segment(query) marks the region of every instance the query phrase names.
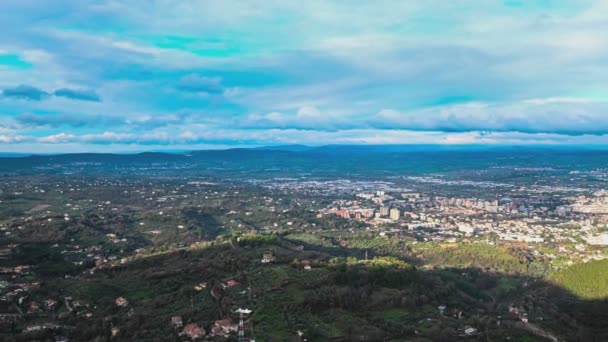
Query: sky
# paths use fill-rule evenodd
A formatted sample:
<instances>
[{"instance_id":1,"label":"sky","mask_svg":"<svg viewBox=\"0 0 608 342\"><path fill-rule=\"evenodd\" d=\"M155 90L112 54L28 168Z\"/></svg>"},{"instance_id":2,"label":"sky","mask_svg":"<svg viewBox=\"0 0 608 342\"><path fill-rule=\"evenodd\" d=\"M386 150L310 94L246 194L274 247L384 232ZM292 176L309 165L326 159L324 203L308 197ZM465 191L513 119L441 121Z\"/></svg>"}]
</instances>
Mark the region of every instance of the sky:
<instances>
[{"instance_id":1,"label":"sky","mask_svg":"<svg viewBox=\"0 0 608 342\"><path fill-rule=\"evenodd\" d=\"M1 0L0 13L0 152L117 152L155 150L199 149L292 144L322 145L333 144L608 144L608 4L605 0L454 0L396 1L316 0L299 1L277 0L95 0Z\"/></svg>"}]
</instances>

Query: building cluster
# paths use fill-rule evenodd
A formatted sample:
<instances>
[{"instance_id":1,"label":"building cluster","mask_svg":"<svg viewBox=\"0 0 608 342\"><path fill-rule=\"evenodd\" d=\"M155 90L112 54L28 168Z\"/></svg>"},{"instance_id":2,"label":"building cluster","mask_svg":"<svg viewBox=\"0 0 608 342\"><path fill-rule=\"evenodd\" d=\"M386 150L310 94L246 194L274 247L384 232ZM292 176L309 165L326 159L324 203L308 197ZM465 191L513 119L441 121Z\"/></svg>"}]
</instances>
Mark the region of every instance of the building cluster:
<instances>
[{"instance_id":1,"label":"building cluster","mask_svg":"<svg viewBox=\"0 0 608 342\"><path fill-rule=\"evenodd\" d=\"M572 205L568 206L564 206L561 210L563 210L564 214L568 212L575 212L589 214L608 214L608 191L599 191L590 196L581 195L571 198Z\"/></svg>"},{"instance_id":2,"label":"building cluster","mask_svg":"<svg viewBox=\"0 0 608 342\"><path fill-rule=\"evenodd\" d=\"M490 199L438 196L414 192L377 192L355 193L355 198L334 200L332 204L320 210L319 216L334 215L349 220L358 220L366 224L367 230L377 230L382 237L394 234L414 236L424 241L455 242L464 239L480 239L489 243L508 242L519 242L533 245L548 245L558 248L581 260L604 259L603 253L583 245L608 245L608 194L604 192L597 192L589 196L566 197L539 195L514 198L507 196L495 199ZM545 253L548 259L559 259L558 255Z\"/></svg>"}]
</instances>

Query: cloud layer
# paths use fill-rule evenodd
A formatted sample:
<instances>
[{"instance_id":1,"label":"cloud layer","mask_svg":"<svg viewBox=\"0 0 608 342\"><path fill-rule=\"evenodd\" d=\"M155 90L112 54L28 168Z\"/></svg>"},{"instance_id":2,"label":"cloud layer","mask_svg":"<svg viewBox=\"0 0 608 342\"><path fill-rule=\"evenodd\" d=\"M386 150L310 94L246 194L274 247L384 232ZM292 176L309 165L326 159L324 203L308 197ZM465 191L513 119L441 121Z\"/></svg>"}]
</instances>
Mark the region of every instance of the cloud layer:
<instances>
[{"instance_id":1,"label":"cloud layer","mask_svg":"<svg viewBox=\"0 0 608 342\"><path fill-rule=\"evenodd\" d=\"M5 88L1 94L6 98L12 98L26 100L40 101L51 95L58 97L62 97L75 100L89 101L100 102L101 100L99 96L94 91L88 90L80 90L65 88L58 89L51 93L45 91L33 86L25 85L18 85L20 86Z\"/></svg>"},{"instance_id":2,"label":"cloud layer","mask_svg":"<svg viewBox=\"0 0 608 342\"><path fill-rule=\"evenodd\" d=\"M301 2L252 0L203 1L131 0L96 1L58 0L51 4L32 0L5 0L0 3L0 20L5 31L0 36L0 150L81 150L101 148L109 150L145 149L155 146L235 146L283 143L365 143L604 144L608 142L608 39L607 2L600 0L501 2L438 1L410 2L386 0L356 3L320 0Z\"/></svg>"}]
</instances>

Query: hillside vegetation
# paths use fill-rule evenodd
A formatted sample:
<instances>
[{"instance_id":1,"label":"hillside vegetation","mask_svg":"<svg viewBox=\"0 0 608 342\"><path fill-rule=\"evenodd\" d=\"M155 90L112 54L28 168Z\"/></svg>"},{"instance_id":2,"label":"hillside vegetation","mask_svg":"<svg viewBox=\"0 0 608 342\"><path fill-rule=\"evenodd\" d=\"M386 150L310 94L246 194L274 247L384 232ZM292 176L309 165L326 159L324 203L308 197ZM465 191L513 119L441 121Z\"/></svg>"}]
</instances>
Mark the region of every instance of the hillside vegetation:
<instances>
[{"instance_id":1,"label":"hillside vegetation","mask_svg":"<svg viewBox=\"0 0 608 342\"><path fill-rule=\"evenodd\" d=\"M580 297L586 299L608 299L608 260L601 260L599 261L594 261L583 264L577 264L557 272L551 276L551 281L558 285L563 287Z\"/></svg>"}]
</instances>

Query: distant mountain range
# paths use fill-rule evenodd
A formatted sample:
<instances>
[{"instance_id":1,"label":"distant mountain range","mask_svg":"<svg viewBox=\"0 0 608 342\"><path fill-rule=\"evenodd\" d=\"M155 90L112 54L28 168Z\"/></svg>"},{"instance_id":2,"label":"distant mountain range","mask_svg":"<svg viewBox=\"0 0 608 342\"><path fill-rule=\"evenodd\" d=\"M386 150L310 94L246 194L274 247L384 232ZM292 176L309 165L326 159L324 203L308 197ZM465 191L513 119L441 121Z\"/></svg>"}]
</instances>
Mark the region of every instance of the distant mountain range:
<instances>
[{"instance_id":1,"label":"distant mountain range","mask_svg":"<svg viewBox=\"0 0 608 342\"><path fill-rule=\"evenodd\" d=\"M63 155L82 156L96 155L103 156L114 155L129 156L140 155L149 156L157 154L166 155L177 155L182 154L186 155L212 153L210 154L225 153L231 154L235 151L274 151L297 152L330 152L341 153L345 152L364 153L372 152L377 153L411 152L432 151L529 151L534 150L539 151L543 150L550 151L608 151L608 145L471 145L473 144L463 145L421 144L393 145L389 144L385 145L342 145L338 144L330 145L312 146L297 144L290 145L275 145L247 148L241 147L237 148L202 150L166 150L135 152L98 153L94 152L64 153L40 153L0 152L0 158L7 158L37 156L59 156Z\"/></svg>"},{"instance_id":2,"label":"distant mountain range","mask_svg":"<svg viewBox=\"0 0 608 342\"><path fill-rule=\"evenodd\" d=\"M27 153L22 153L4 152L0 152L0 158L5 157L23 157L32 155L33 154Z\"/></svg>"},{"instance_id":3,"label":"distant mountain range","mask_svg":"<svg viewBox=\"0 0 608 342\"><path fill-rule=\"evenodd\" d=\"M605 168L608 161L608 149L595 146L521 146L455 145L330 145L324 146L283 145L251 148L237 148L221 150L203 150L179 152L149 152L125 154L101 153L87 153L31 155L4 153L0 155L0 172L53 172L43 170L53 170L63 172L67 169L80 170L98 170L122 168L145 169L162 168L166 172L172 168L177 169L219 170L237 172L270 172L267 170L279 170L288 174L310 172L331 173L335 175L348 174L392 174L438 172L462 169L480 169L510 166L527 167L548 167L567 170L580 170Z\"/></svg>"}]
</instances>

